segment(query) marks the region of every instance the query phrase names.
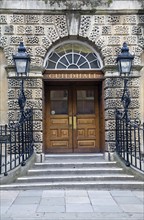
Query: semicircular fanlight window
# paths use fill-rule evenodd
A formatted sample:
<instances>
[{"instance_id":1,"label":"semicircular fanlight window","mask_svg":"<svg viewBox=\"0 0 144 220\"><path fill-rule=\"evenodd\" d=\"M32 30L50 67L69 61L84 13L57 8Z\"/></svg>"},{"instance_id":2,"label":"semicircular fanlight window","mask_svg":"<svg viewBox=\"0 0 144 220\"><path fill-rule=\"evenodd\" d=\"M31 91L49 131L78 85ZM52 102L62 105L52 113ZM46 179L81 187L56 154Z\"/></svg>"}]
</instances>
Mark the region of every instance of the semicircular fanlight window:
<instances>
[{"instance_id":1,"label":"semicircular fanlight window","mask_svg":"<svg viewBox=\"0 0 144 220\"><path fill-rule=\"evenodd\" d=\"M66 44L59 46L48 55L45 67L47 69L68 69L66 70L75 69L101 69L101 63L99 58L96 53L86 46L81 44L75 43L66 43Z\"/></svg>"}]
</instances>

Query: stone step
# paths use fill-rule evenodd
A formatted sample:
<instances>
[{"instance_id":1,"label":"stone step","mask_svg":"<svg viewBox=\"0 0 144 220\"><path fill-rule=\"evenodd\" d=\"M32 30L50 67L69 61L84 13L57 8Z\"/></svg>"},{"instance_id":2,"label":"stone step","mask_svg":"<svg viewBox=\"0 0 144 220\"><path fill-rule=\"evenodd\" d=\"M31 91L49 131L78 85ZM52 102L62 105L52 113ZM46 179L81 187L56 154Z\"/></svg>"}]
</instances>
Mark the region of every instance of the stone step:
<instances>
[{"instance_id":1,"label":"stone step","mask_svg":"<svg viewBox=\"0 0 144 220\"><path fill-rule=\"evenodd\" d=\"M104 159L104 155L100 153L96 154L90 154L84 153L86 154L46 154L44 157L45 162L64 162L62 161L67 162L65 161L74 162L79 162L77 161L81 162L84 161L82 162L88 161L92 162L97 161L105 161Z\"/></svg>"},{"instance_id":2,"label":"stone step","mask_svg":"<svg viewBox=\"0 0 144 220\"><path fill-rule=\"evenodd\" d=\"M110 162L105 161L101 161L89 162L91 161L82 162L78 161L74 162L64 161L66 162L49 162L39 163L35 163L34 166L36 169L51 168L65 168L63 167L70 168L81 168L81 167L85 168L90 167L88 168L93 167L109 167L114 166L116 165L116 161Z\"/></svg>"},{"instance_id":3,"label":"stone step","mask_svg":"<svg viewBox=\"0 0 144 220\"><path fill-rule=\"evenodd\" d=\"M118 180L133 180L134 178L134 176L133 175L115 174L103 174L99 175L74 175L56 176L51 175L47 176L29 176L21 177L17 178L17 182L21 183L36 182L62 182L66 181L68 182L81 181L79 182L86 181L102 181L113 180L111 181Z\"/></svg>"},{"instance_id":4,"label":"stone step","mask_svg":"<svg viewBox=\"0 0 144 220\"><path fill-rule=\"evenodd\" d=\"M13 184L1 185L0 188L3 190L10 190L15 189L19 190L35 189L73 189L104 189L108 190L115 189L143 189L144 185L142 181L96 181L98 182L92 181L88 181L90 182L85 181L79 182L81 181L69 182L66 181L62 182L61 181L54 183L55 182L51 182L33 183L17 183Z\"/></svg>"},{"instance_id":5,"label":"stone step","mask_svg":"<svg viewBox=\"0 0 144 220\"><path fill-rule=\"evenodd\" d=\"M47 158L62 158L62 157L66 158L70 157L68 158L79 157L77 158L85 157L83 158L87 157L91 157L90 158L94 157L98 158L99 157L104 157L104 154L102 153L64 153L66 154L61 153L59 154L46 154L44 155L46 159Z\"/></svg>"},{"instance_id":6,"label":"stone step","mask_svg":"<svg viewBox=\"0 0 144 220\"><path fill-rule=\"evenodd\" d=\"M51 154L49 155L45 155L45 160L41 163L35 163L32 168L28 170L27 175L28 176L18 177L15 183L10 184L6 185L1 185L1 189L38 189L83 189L87 189L85 188L92 189L142 189L143 185L143 182L139 181L132 175L125 174L123 168L119 167L115 161L110 162L105 160L103 154L59 154L55 155Z\"/></svg>"},{"instance_id":7,"label":"stone step","mask_svg":"<svg viewBox=\"0 0 144 220\"><path fill-rule=\"evenodd\" d=\"M89 174L110 173L119 173L123 171L123 169L122 168L112 167L96 167L98 168L93 167L89 168L91 167L84 168L86 167L76 168L70 168L64 167L66 168L53 168L37 169L32 169L28 170L28 175L38 175L36 176L41 175L66 175L75 174L79 175L84 174L90 175Z\"/></svg>"}]
</instances>

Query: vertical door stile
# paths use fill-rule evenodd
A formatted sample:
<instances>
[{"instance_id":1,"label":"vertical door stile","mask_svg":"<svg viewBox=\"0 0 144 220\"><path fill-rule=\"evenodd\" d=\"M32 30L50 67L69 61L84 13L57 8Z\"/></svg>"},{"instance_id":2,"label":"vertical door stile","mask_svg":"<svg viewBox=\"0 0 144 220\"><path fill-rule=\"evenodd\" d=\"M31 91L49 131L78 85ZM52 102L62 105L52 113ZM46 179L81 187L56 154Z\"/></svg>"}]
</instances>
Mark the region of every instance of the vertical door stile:
<instances>
[{"instance_id":1,"label":"vertical door stile","mask_svg":"<svg viewBox=\"0 0 144 220\"><path fill-rule=\"evenodd\" d=\"M96 146L99 151L100 148L99 144L100 142L99 138L100 140L99 135L100 137L99 132L99 113L100 115L99 108L99 100L98 87L96 87L95 90L95 101L96 99L95 103L95 107L96 111L95 115L96 129L96 138L97 142L96 140Z\"/></svg>"},{"instance_id":2,"label":"vertical door stile","mask_svg":"<svg viewBox=\"0 0 144 220\"><path fill-rule=\"evenodd\" d=\"M69 122L69 148L72 149L73 147L73 136L72 132L73 128L73 124L72 111L72 99L71 88L69 88L68 91L68 108Z\"/></svg>"},{"instance_id":3,"label":"vertical door stile","mask_svg":"<svg viewBox=\"0 0 144 220\"><path fill-rule=\"evenodd\" d=\"M76 89L74 85L72 88L72 100L73 106L72 106L73 120L73 129L72 134L73 132L73 139L72 137L73 141L73 153L77 147L77 131L78 130L74 129L74 123L78 123L76 122L78 121L74 122L74 117L76 117L76 97L77 99L76 94Z\"/></svg>"}]
</instances>

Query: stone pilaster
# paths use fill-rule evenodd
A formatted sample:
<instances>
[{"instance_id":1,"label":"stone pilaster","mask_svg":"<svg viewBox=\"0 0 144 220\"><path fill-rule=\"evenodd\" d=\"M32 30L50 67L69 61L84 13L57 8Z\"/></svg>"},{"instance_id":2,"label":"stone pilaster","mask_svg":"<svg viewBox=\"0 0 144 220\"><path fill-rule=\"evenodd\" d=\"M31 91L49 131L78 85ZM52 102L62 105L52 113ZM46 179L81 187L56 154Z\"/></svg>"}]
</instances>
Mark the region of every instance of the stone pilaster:
<instances>
[{"instance_id":1,"label":"stone pilaster","mask_svg":"<svg viewBox=\"0 0 144 220\"><path fill-rule=\"evenodd\" d=\"M123 93L124 82L123 79L118 76L117 77L117 73L111 70L111 74L110 75L110 71L106 71L106 73L105 73L107 76L105 80L104 92L105 108L105 133L106 149L109 151L113 151L115 148L115 112L116 108L122 111L123 111L123 106L121 100ZM140 89L140 79L138 75L133 77L133 75L129 77L128 86L129 91L131 99L131 102L129 108L129 117L132 118L136 118L140 116L140 112L139 109L140 105L139 101Z\"/></svg>"},{"instance_id":2,"label":"stone pilaster","mask_svg":"<svg viewBox=\"0 0 144 220\"><path fill-rule=\"evenodd\" d=\"M43 134L42 130L43 132L42 119L43 121L42 112L42 84L43 86L42 79L42 75L41 77L39 76L35 77L30 75L30 76L25 78L24 81L24 88L26 99L26 104L25 109L29 108L33 108L33 112L34 128L33 127L34 133L34 140L35 144L36 152L42 152ZM16 77L13 77L9 76L8 81L8 117L9 121L16 121L19 119L20 115L19 107L18 102L18 98L20 90L20 85L21 79Z\"/></svg>"}]
</instances>

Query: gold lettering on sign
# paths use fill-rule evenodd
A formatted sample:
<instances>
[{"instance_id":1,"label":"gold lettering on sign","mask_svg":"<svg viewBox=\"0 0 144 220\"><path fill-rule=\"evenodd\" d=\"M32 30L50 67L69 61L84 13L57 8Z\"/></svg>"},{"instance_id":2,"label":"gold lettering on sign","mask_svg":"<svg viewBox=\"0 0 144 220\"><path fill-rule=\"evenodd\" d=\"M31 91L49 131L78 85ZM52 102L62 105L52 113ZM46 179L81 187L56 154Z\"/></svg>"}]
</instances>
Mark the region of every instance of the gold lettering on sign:
<instances>
[{"instance_id":1,"label":"gold lettering on sign","mask_svg":"<svg viewBox=\"0 0 144 220\"><path fill-rule=\"evenodd\" d=\"M83 74L81 73L59 73L53 74L55 73L48 73L50 74L46 74L45 77L49 79L93 79L102 78L102 74L94 73Z\"/></svg>"}]
</instances>

